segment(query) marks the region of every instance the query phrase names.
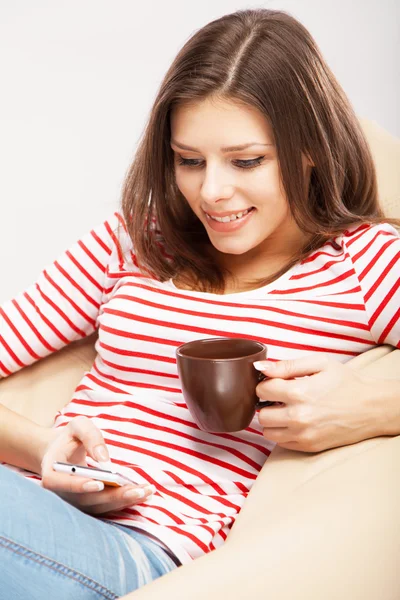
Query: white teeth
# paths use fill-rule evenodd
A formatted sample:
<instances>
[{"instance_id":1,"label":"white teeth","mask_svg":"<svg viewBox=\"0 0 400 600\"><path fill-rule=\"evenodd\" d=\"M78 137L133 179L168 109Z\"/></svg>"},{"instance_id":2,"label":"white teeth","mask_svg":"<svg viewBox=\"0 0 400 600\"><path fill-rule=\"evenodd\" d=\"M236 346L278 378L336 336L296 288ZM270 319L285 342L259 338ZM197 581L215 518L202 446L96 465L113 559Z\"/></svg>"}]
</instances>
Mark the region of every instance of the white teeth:
<instances>
[{"instance_id":1,"label":"white teeth","mask_svg":"<svg viewBox=\"0 0 400 600\"><path fill-rule=\"evenodd\" d=\"M248 213L250 209L245 209L247 210L234 214L229 215L231 216L219 217L209 215L206 213L207 217L217 221L225 223L236 220L236 219L240 218Z\"/></svg>"}]
</instances>

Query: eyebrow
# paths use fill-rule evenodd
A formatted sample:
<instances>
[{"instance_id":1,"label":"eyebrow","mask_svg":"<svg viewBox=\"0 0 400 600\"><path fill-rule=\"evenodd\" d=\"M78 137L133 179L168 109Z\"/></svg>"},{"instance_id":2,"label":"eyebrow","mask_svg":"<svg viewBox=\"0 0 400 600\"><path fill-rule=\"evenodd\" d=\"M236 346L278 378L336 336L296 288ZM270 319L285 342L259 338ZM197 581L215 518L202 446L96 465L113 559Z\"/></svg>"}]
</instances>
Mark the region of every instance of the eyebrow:
<instances>
[{"instance_id":1,"label":"eyebrow","mask_svg":"<svg viewBox=\"0 0 400 600\"><path fill-rule=\"evenodd\" d=\"M240 151L256 145L259 146L274 146L270 143L265 143L251 142L245 144L225 147L221 147L221 152L229 152ZM171 144L175 145L182 149L196 152L200 152L198 149L188 146L172 139L171 140Z\"/></svg>"}]
</instances>

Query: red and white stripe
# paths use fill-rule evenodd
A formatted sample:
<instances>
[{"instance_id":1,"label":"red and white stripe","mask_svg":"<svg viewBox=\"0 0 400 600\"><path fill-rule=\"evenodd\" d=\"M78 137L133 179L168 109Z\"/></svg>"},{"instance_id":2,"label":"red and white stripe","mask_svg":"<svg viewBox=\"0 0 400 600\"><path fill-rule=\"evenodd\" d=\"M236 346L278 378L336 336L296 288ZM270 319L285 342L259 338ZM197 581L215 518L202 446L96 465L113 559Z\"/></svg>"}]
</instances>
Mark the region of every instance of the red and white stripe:
<instances>
[{"instance_id":1,"label":"red and white stripe","mask_svg":"<svg viewBox=\"0 0 400 600\"><path fill-rule=\"evenodd\" d=\"M56 417L55 426L62 427L76 415L87 415L103 431L113 462L135 481L153 483L158 489L151 502L140 504L109 516L112 520L144 529L161 539L185 563L223 543L258 473L274 445L264 439L256 417L245 431L232 434L209 434L201 431L194 423L182 397L176 366L175 349L182 343L199 338L221 336L253 338L265 342L271 360L294 358L316 351L343 362L377 344L388 343L400 347L400 237L390 225L354 227L315 252L276 281L260 289L242 293L223 295L179 290L170 282L160 282L141 274L121 215L116 215L91 232L44 270L37 282L23 293L0 307L0 375L5 376L98 329L97 357L91 370L84 375L71 401Z\"/></svg>"}]
</instances>

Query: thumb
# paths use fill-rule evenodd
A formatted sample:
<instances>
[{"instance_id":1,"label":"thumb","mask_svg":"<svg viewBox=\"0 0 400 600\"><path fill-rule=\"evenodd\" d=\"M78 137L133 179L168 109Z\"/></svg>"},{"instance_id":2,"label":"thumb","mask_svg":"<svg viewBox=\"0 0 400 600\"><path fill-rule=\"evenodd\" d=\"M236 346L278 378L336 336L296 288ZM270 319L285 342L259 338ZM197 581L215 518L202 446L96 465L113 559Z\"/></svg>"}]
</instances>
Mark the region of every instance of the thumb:
<instances>
[{"instance_id":1,"label":"thumb","mask_svg":"<svg viewBox=\"0 0 400 600\"><path fill-rule=\"evenodd\" d=\"M327 358L316 353L296 359L284 360L274 362L269 360L257 361L253 363L254 367L264 373L267 377L271 378L290 379L312 375L326 369L329 364Z\"/></svg>"},{"instance_id":2,"label":"thumb","mask_svg":"<svg viewBox=\"0 0 400 600\"><path fill-rule=\"evenodd\" d=\"M101 468L110 469L111 463L107 447L101 431L94 424L88 417L80 416L72 419L69 423L70 429L73 436L81 441L90 457L97 461L101 467Z\"/></svg>"}]
</instances>

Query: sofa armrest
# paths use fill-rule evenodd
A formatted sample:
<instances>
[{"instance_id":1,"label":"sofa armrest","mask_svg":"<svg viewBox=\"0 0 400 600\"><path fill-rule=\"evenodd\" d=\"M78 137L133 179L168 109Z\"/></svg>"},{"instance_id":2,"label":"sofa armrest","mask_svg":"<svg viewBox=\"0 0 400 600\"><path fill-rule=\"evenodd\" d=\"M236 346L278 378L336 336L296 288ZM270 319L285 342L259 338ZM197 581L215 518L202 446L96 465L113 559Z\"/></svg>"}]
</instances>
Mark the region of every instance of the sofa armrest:
<instances>
[{"instance_id":1,"label":"sofa armrest","mask_svg":"<svg viewBox=\"0 0 400 600\"><path fill-rule=\"evenodd\" d=\"M315 454L305 454L276 447L260 473L224 545L210 553L127 596L139 600L162 600L166 598L200 600L218 600L222 597L238 600L275 596L281 600L304 599L323 600L397 600L400 595L400 481L400 436L377 438ZM400 372L400 351L386 346L375 348L352 361L353 368L366 369L369 375L384 378Z\"/></svg>"},{"instance_id":2,"label":"sofa armrest","mask_svg":"<svg viewBox=\"0 0 400 600\"><path fill-rule=\"evenodd\" d=\"M262 493L267 497L266 509L275 507L280 501L295 489L303 485L319 474L341 463L358 454L366 452L373 447L383 443L390 438L382 436L373 438L354 444L331 449L317 453L307 453L292 451L276 446L259 474L256 482L251 491L244 507L238 517L229 538L236 536L236 528L244 529L248 527L253 518L252 497L260 494L259 487L263 489ZM389 346L379 346L349 361L352 367L366 372L370 376L379 378L394 377L393 373L398 372L396 379L400 379L400 350L395 350Z\"/></svg>"},{"instance_id":3,"label":"sofa armrest","mask_svg":"<svg viewBox=\"0 0 400 600\"><path fill-rule=\"evenodd\" d=\"M27 367L0 381L0 402L14 411L43 426L52 426L55 414L65 406L71 398L76 387L83 376L84 372L90 369L96 354L94 345L97 338L97 333L84 339L70 344L61 350Z\"/></svg>"},{"instance_id":4,"label":"sofa armrest","mask_svg":"<svg viewBox=\"0 0 400 600\"><path fill-rule=\"evenodd\" d=\"M273 484L274 476L269 488L259 486L256 494L249 498L239 517L247 513L246 521L238 522L223 546L189 564L170 573L120 600L163 600L171 598L175 600L219 600L223 598L242 600L275 597L281 600L398 600L400 593L400 483L398 475L400 471L400 436L396 436L327 470L293 489L278 501L271 502L267 492Z\"/></svg>"}]
</instances>

